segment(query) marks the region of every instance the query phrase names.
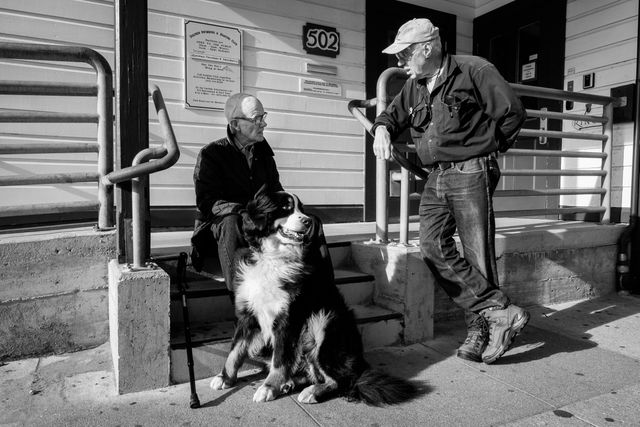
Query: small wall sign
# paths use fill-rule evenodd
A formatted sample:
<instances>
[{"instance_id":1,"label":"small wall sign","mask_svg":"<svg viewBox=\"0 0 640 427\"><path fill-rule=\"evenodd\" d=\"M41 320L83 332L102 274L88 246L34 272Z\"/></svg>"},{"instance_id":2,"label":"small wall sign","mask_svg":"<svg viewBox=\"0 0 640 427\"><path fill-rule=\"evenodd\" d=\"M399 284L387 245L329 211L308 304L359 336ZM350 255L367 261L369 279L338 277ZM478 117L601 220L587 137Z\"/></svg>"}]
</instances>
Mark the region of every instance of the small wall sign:
<instances>
[{"instance_id":1,"label":"small wall sign","mask_svg":"<svg viewBox=\"0 0 640 427\"><path fill-rule=\"evenodd\" d=\"M536 78L536 62L534 61L522 65L521 76L521 81L523 82L533 80L537 79Z\"/></svg>"},{"instance_id":2,"label":"small wall sign","mask_svg":"<svg viewBox=\"0 0 640 427\"><path fill-rule=\"evenodd\" d=\"M304 78L304 77L300 79L300 92L304 93L334 96L342 96L342 89L340 84L320 79Z\"/></svg>"},{"instance_id":3,"label":"small wall sign","mask_svg":"<svg viewBox=\"0 0 640 427\"><path fill-rule=\"evenodd\" d=\"M319 25L318 24L306 23L303 27L303 48L307 53L317 55L331 57L335 58L340 52L340 36L336 28Z\"/></svg>"},{"instance_id":4,"label":"small wall sign","mask_svg":"<svg viewBox=\"0 0 640 427\"><path fill-rule=\"evenodd\" d=\"M242 90L241 72L242 44L242 34L240 29L187 20L184 22L185 30L185 105L190 108L201 108L223 110L226 101L229 96Z\"/></svg>"}]
</instances>

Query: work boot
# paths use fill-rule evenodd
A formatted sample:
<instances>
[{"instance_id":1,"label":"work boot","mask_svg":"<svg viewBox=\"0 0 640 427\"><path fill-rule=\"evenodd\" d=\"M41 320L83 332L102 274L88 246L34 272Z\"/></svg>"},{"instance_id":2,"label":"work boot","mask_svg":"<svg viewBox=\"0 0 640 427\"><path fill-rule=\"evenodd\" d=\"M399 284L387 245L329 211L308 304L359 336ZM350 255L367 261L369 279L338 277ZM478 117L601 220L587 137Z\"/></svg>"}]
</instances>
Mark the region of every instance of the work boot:
<instances>
[{"instance_id":1,"label":"work boot","mask_svg":"<svg viewBox=\"0 0 640 427\"><path fill-rule=\"evenodd\" d=\"M514 337L523 329L529 320L530 316L527 311L515 305L512 304L503 309L491 309L483 310L481 314L486 319L489 326L489 342L482 355L483 362L489 364L494 362L504 354L510 346Z\"/></svg>"},{"instance_id":2,"label":"work boot","mask_svg":"<svg viewBox=\"0 0 640 427\"><path fill-rule=\"evenodd\" d=\"M486 320L481 315L468 326L468 334L463 344L457 349L457 356L463 359L476 362L481 362L483 352L487 345L489 338L489 331Z\"/></svg>"}]
</instances>

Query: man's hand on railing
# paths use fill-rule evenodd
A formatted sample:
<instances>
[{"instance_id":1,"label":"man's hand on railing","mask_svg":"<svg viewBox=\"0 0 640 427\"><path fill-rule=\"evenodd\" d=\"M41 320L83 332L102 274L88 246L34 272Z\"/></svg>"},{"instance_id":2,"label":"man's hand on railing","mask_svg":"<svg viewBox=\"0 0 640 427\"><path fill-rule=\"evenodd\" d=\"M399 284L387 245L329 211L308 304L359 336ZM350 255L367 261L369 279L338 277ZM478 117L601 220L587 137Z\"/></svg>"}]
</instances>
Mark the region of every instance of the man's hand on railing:
<instances>
[{"instance_id":1,"label":"man's hand on railing","mask_svg":"<svg viewBox=\"0 0 640 427\"><path fill-rule=\"evenodd\" d=\"M389 133L385 126L378 126L375 131L374 141L373 148L374 153L378 159L390 160L391 156L391 138Z\"/></svg>"}]
</instances>

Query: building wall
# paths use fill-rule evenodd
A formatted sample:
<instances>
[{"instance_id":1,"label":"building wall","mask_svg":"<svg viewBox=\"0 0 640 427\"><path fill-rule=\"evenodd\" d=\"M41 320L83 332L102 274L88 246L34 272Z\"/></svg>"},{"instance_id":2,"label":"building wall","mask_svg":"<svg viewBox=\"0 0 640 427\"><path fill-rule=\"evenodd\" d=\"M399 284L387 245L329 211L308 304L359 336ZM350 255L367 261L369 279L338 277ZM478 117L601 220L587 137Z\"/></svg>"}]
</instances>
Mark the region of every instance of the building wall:
<instances>
[{"instance_id":1,"label":"building wall","mask_svg":"<svg viewBox=\"0 0 640 427\"><path fill-rule=\"evenodd\" d=\"M565 51L565 89L569 81L573 81L575 91L609 96L612 88L634 83L636 76L636 51L638 28L638 2L634 0L568 0L567 5L567 17ZM633 133L633 122L614 124L612 163L612 207L622 207L624 211L630 207ZM599 196L574 196L563 198L563 203L569 205L577 204L594 206L599 204ZM600 143L577 140L564 143L564 148L570 150L600 150ZM592 178L576 178L568 177L563 179L563 186L579 187L596 186L596 180ZM568 169L598 167L600 162L587 161L565 160L562 167ZM565 123L564 131L599 132L599 127L584 127L587 123ZM582 89L582 77L588 73L595 73L595 87L591 89ZM586 113L586 105L577 103L571 113ZM592 108L592 113L601 114L602 108Z\"/></svg>"},{"instance_id":2,"label":"building wall","mask_svg":"<svg viewBox=\"0 0 640 427\"><path fill-rule=\"evenodd\" d=\"M193 168L198 151L208 142L225 136L226 121L221 111L184 108L184 18L239 28L243 34L243 91L258 95L269 114L265 135L275 151L283 185L299 194L307 205L362 205L364 198L364 131L347 110L348 100L364 98L364 51L365 29L364 0L329 0L318 3L295 0L252 1L247 0L204 1L200 0L148 0L149 80L161 87L181 150L180 160L174 167L151 177L151 205L193 206L195 202L192 180ZM87 45L103 54L114 67L114 14L112 1L60 0L42 2L7 0L0 11L1 41ZM91 69L81 64L49 64L4 60L0 64L0 75L9 80L48 80L89 83L94 81ZM0 174L42 173L61 166L68 172L94 171L95 155L61 155L3 156ZM0 140L39 141L95 141L95 125L39 125L9 124L0 131ZM96 199L95 185L0 188L0 203L5 205L70 200ZM336 27L341 37L340 55L336 59L309 55L302 49L302 27L307 22ZM31 97L0 98L0 108L76 111L95 111L95 104L92 100ZM341 96L301 94L298 83L302 77L322 78L340 85ZM312 75L304 70L307 63L337 66L337 76ZM161 133L150 102L150 137L152 146L161 142Z\"/></svg>"},{"instance_id":3,"label":"building wall","mask_svg":"<svg viewBox=\"0 0 640 427\"><path fill-rule=\"evenodd\" d=\"M364 130L349 114L346 107L349 100L365 97L365 0L326 0L321 2L298 0L181 0L149 0L149 79L162 90L181 150L181 158L176 166L151 177L151 202L153 206L194 206L194 198L191 174L198 151L207 142L224 136L225 122L222 112L184 108L184 18L239 28L243 33L243 89L260 97L269 113L265 135L274 149L285 187L294 191L309 205L362 205L364 200ZM575 80L578 91L582 73L596 73L596 87L588 92L608 95L610 88L634 81L638 6L636 0L568 0L565 81ZM44 1L4 0L0 13L1 41L86 45L103 54L113 67L114 49L114 13L112 0L52 0ZM3 155L0 161L0 175L53 172L60 169L70 172L91 172L95 170L95 154L49 154L45 155ZM0 75L7 80L41 80L92 83L94 79L91 68L83 64L57 63L29 63L25 61L0 60ZM457 53L472 53L472 30L475 17L506 4L510 0L406 0L411 3L455 14L457 18ZM51 141L95 141L95 125L25 124L3 124L0 130L0 141L42 142ZM96 184L19 187L0 187L0 206L42 202L96 200ZM632 124L616 125L613 165L613 206L629 207L630 192ZM336 27L341 36L341 54L335 59L309 55L302 48L302 26L307 22ZM56 97L0 96L0 108L31 109L50 111L95 111L95 101L86 99L63 99ZM301 94L298 83L302 77L322 78L341 85L341 96ZM325 77L306 73L306 63L334 65L338 76ZM150 136L152 147L161 141L161 133L150 103ZM577 104L573 112L584 111L584 105ZM579 141L581 149L594 148ZM566 185L587 185L584 180ZM566 197L562 202L570 204L576 201ZM579 203L593 203L589 198Z\"/></svg>"}]
</instances>

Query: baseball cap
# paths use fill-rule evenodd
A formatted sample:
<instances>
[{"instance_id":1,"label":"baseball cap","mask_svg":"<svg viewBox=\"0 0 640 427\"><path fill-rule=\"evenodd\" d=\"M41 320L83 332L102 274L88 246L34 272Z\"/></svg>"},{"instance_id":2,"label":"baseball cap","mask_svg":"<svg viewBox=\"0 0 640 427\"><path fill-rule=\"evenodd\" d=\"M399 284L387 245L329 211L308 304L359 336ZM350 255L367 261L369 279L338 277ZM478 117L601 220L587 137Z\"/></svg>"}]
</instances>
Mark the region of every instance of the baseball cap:
<instances>
[{"instance_id":1,"label":"baseball cap","mask_svg":"<svg viewBox=\"0 0 640 427\"><path fill-rule=\"evenodd\" d=\"M400 52L413 43L424 42L437 38L439 35L439 29L432 24L428 19L423 18L417 19L415 18L403 24L399 29L393 43L382 51L383 53L390 54L395 54Z\"/></svg>"}]
</instances>

